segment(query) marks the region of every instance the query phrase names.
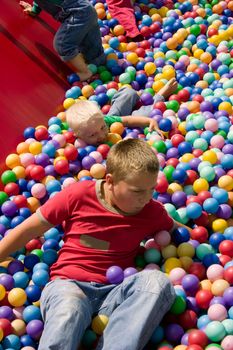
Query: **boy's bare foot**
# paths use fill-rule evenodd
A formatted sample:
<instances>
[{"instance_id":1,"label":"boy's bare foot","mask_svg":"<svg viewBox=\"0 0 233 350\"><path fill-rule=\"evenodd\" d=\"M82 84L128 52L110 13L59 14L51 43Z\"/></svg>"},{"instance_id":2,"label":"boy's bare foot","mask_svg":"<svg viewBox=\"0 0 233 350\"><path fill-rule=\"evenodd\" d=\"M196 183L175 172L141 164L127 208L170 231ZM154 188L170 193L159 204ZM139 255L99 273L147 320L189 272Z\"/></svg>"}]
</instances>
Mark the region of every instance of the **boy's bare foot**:
<instances>
[{"instance_id":1,"label":"boy's bare foot","mask_svg":"<svg viewBox=\"0 0 233 350\"><path fill-rule=\"evenodd\" d=\"M89 71L81 72L77 72L75 73L79 76L80 80L80 81L84 82L89 80L92 76L93 74L92 72L88 70Z\"/></svg>"},{"instance_id":2,"label":"boy's bare foot","mask_svg":"<svg viewBox=\"0 0 233 350\"><path fill-rule=\"evenodd\" d=\"M158 92L158 94L164 97L165 99L175 92L177 88L178 84L175 78L170 79L167 83L166 83L164 87L161 88Z\"/></svg>"}]
</instances>

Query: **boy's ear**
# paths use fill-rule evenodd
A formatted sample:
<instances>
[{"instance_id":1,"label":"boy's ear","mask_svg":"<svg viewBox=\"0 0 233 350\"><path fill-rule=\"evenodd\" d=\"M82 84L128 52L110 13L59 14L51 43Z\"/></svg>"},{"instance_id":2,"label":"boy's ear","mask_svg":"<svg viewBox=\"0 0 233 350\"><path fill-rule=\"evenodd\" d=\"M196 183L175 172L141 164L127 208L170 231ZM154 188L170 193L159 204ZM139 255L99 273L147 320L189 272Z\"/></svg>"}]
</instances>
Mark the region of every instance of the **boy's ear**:
<instances>
[{"instance_id":1,"label":"boy's ear","mask_svg":"<svg viewBox=\"0 0 233 350\"><path fill-rule=\"evenodd\" d=\"M111 190L113 186L113 177L111 173L107 173L105 179L106 179L106 183L108 187L109 190Z\"/></svg>"}]
</instances>

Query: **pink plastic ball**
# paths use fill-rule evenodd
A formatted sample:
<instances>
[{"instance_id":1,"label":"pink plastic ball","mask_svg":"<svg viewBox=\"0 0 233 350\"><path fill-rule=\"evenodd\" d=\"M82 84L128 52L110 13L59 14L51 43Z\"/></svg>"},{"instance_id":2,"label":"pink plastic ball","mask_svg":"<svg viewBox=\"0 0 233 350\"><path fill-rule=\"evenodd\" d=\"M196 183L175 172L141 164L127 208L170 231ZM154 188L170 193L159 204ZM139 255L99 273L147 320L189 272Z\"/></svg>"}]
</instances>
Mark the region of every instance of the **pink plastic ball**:
<instances>
[{"instance_id":1,"label":"pink plastic ball","mask_svg":"<svg viewBox=\"0 0 233 350\"><path fill-rule=\"evenodd\" d=\"M87 146L87 145L84 141L80 139L76 139L74 145L76 148L83 148Z\"/></svg>"},{"instance_id":2,"label":"pink plastic ball","mask_svg":"<svg viewBox=\"0 0 233 350\"><path fill-rule=\"evenodd\" d=\"M212 282L216 280L221 279L223 278L224 270L223 266L222 266L218 264L214 264L210 266L209 266L206 272L207 278Z\"/></svg>"},{"instance_id":3,"label":"pink plastic ball","mask_svg":"<svg viewBox=\"0 0 233 350\"><path fill-rule=\"evenodd\" d=\"M157 232L154 237L155 242L160 246L163 247L168 246L166 245L170 244L171 240L171 236L169 232L164 230L163 231Z\"/></svg>"},{"instance_id":4,"label":"pink plastic ball","mask_svg":"<svg viewBox=\"0 0 233 350\"><path fill-rule=\"evenodd\" d=\"M223 349L224 350L233 350L233 335L229 335L227 336L222 340L221 345Z\"/></svg>"},{"instance_id":5,"label":"pink plastic ball","mask_svg":"<svg viewBox=\"0 0 233 350\"><path fill-rule=\"evenodd\" d=\"M66 143L66 139L64 135L58 134L57 134L53 136L53 140L57 141L59 143L60 147L64 147Z\"/></svg>"},{"instance_id":6,"label":"pink plastic ball","mask_svg":"<svg viewBox=\"0 0 233 350\"><path fill-rule=\"evenodd\" d=\"M186 275L186 271L183 269L178 267L173 269L172 269L169 274L169 278L173 285L180 285L183 277Z\"/></svg>"},{"instance_id":7,"label":"pink plastic ball","mask_svg":"<svg viewBox=\"0 0 233 350\"><path fill-rule=\"evenodd\" d=\"M150 249L152 248L160 250L160 246L156 243L154 239L153 238L148 240L147 240L145 244L145 249Z\"/></svg>"},{"instance_id":8,"label":"pink plastic ball","mask_svg":"<svg viewBox=\"0 0 233 350\"><path fill-rule=\"evenodd\" d=\"M216 135L212 137L210 141L210 143L212 147L221 149L224 146L225 142L225 138L224 140L223 136L219 135Z\"/></svg>"},{"instance_id":9,"label":"pink plastic ball","mask_svg":"<svg viewBox=\"0 0 233 350\"><path fill-rule=\"evenodd\" d=\"M76 180L74 178L70 177L68 178L66 178L63 182L62 187L65 188L72 184L76 182Z\"/></svg>"},{"instance_id":10,"label":"pink plastic ball","mask_svg":"<svg viewBox=\"0 0 233 350\"><path fill-rule=\"evenodd\" d=\"M210 131L214 132L218 130L218 123L216 119L212 118L211 118L207 120L206 119L205 125L205 129Z\"/></svg>"},{"instance_id":11,"label":"pink plastic ball","mask_svg":"<svg viewBox=\"0 0 233 350\"><path fill-rule=\"evenodd\" d=\"M208 310L208 316L211 321L222 321L227 318L227 311L225 307L221 304L214 304L210 306Z\"/></svg>"},{"instance_id":12,"label":"pink plastic ball","mask_svg":"<svg viewBox=\"0 0 233 350\"><path fill-rule=\"evenodd\" d=\"M35 163L35 157L30 153L22 153L24 154L20 154L20 161L22 165L22 166L26 168L27 166Z\"/></svg>"},{"instance_id":13,"label":"pink plastic ball","mask_svg":"<svg viewBox=\"0 0 233 350\"><path fill-rule=\"evenodd\" d=\"M43 198L46 194L46 188L44 184L40 183L37 183L32 186L31 191L32 196L33 196L38 199L39 199Z\"/></svg>"},{"instance_id":14,"label":"pink plastic ball","mask_svg":"<svg viewBox=\"0 0 233 350\"><path fill-rule=\"evenodd\" d=\"M166 162L164 158L161 154L158 154L157 156L159 163L161 167L164 167Z\"/></svg>"},{"instance_id":15,"label":"pink plastic ball","mask_svg":"<svg viewBox=\"0 0 233 350\"><path fill-rule=\"evenodd\" d=\"M174 116L175 118L176 114L173 110L169 109L165 111L164 110L163 117L166 118L173 116Z\"/></svg>"},{"instance_id":16,"label":"pink plastic ball","mask_svg":"<svg viewBox=\"0 0 233 350\"><path fill-rule=\"evenodd\" d=\"M156 264L152 263L151 263L147 265L146 265L144 269L145 270L156 270L160 271L160 266Z\"/></svg>"},{"instance_id":17,"label":"pink plastic ball","mask_svg":"<svg viewBox=\"0 0 233 350\"><path fill-rule=\"evenodd\" d=\"M101 163L103 160L103 158L100 152L94 151L90 153L89 156L93 157L96 161L96 163Z\"/></svg>"}]
</instances>

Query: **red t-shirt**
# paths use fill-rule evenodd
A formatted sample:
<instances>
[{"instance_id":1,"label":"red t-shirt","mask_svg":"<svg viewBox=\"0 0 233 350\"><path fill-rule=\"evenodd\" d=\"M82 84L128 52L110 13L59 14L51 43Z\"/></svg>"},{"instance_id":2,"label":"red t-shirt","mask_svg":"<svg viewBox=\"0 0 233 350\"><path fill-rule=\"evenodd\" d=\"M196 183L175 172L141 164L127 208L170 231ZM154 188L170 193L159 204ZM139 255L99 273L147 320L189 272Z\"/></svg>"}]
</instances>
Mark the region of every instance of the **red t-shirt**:
<instances>
[{"instance_id":1,"label":"red t-shirt","mask_svg":"<svg viewBox=\"0 0 233 350\"><path fill-rule=\"evenodd\" d=\"M116 209L108 205L101 196L101 187L102 181L84 181L73 184L61 191L39 208L37 212L41 220L45 220L54 225L63 223L64 231L64 244L59 253L58 259L51 268L51 279L60 278L73 279L81 281L106 283L105 273L110 266L117 265L123 268L134 266L134 259L137 253L141 241L147 237L161 230L170 230L173 225L173 220L168 215L162 204L152 199L138 214L126 216L116 211Z\"/></svg>"}]
</instances>

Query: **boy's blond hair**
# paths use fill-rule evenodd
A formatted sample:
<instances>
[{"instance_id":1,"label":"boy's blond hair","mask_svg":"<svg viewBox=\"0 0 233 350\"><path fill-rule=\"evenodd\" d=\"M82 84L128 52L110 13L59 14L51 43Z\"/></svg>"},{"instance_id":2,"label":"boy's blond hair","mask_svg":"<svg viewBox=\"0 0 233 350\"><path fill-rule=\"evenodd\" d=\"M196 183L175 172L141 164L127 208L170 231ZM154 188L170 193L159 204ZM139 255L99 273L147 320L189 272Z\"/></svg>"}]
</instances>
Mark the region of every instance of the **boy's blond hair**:
<instances>
[{"instance_id":1,"label":"boy's blond hair","mask_svg":"<svg viewBox=\"0 0 233 350\"><path fill-rule=\"evenodd\" d=\"M101 111L97 105L93 102L85 100L79 100L70 107L66 112L66 120L70 128L72 128L76 135L80 134L79 133L79 129L87 128L90 124L95 122L96 118L103 118L103 115Z\"/></svg>"},{"instance_id":2,"label":"boy's blond hair","mask_svg":"<svg viewBox=\"0 0 233 350\"><path fill-rule=\"evenodd\" d=\"M159 170L159 163L156 155L149 145L145 141L137 139L126 139L114 145L109 152L106 163L107 173L112 174L114 181L118 182L126 179L135 174L142 173L146 173L157 174Z\"/></svg>"}]
</instances>

